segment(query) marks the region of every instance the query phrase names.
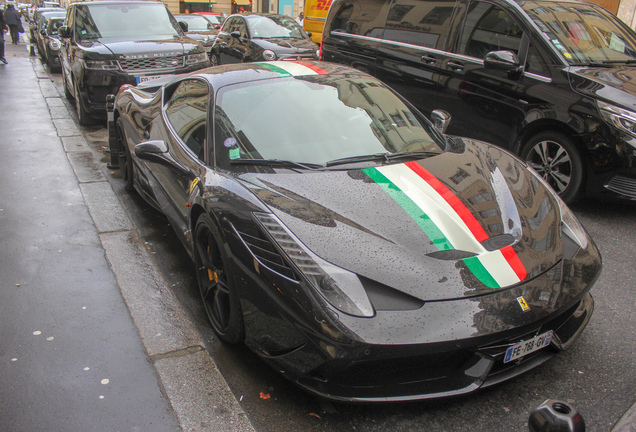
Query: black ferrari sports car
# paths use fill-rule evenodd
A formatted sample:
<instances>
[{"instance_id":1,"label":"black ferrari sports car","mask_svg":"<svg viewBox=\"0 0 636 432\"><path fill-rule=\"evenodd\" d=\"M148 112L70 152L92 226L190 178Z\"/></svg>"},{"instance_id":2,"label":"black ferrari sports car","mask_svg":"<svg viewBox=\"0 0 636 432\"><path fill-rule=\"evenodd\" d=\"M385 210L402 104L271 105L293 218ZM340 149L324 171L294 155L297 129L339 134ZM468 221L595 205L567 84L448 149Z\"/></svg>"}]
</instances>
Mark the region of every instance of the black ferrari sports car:
<instances>
[{"instance_id":1,"label":"black ferrari sports car","mask_svg":"<svg viewBox=\"0 0 636 432\"><path fill-rule=\"evenodd\" d=\"M442 134L447 118L436 112L435 125L379 80L349 67L327 63L289 61L226 65L123 89L111 101L110 123L125 188L137 191L153 206L167 216L194 261L203 305L218 338L230 343L243 342L282 374L313 394L341 401L413 400L467 393L521 374L571 346L591 318L594 303L589 291L601 272L600 252L577 219L539 175L511 153L485 143Z\"/></svg>"}]
</instances>

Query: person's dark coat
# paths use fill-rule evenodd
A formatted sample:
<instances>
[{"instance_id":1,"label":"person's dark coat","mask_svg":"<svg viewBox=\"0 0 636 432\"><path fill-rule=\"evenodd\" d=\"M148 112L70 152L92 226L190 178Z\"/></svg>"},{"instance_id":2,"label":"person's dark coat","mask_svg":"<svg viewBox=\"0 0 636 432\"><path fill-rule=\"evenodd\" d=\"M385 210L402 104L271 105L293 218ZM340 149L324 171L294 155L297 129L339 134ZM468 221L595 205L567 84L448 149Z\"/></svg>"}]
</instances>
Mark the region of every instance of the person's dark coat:
<instances>
[{"instance_id":1,"label":"person's dark coat","mask_svg":"<svg viewBox=\"0 0 636 432\"><path fill-rule=\"evenodd\" d=\"M14 8L9 5L6 10L4 14L4 18L7 25L18 25L21 21L20 17L18 13Z\"/></svg>"}]
</instances>

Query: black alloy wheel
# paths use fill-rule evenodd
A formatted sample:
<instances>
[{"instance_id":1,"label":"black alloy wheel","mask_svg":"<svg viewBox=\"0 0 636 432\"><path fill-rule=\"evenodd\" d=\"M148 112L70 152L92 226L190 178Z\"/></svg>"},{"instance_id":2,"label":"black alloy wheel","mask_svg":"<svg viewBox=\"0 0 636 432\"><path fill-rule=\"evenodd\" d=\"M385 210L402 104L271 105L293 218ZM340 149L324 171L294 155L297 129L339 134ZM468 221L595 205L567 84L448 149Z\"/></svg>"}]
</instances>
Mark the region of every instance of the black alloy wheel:
<instances>
[{"instance_id":1,"label":"black alloy wheel","mask_svg":"<svg viewBox=\"0 0 636 432\"><path fill-rule=\"evenodd\" d=\"M117 138L119 142L120 150L118 154L118 158L121 178L124 183L124 187L127 192L134 192L134 167L131 155L128 146L122 118L117 118L116 127Z\"/></svg>"},{"instance_id":2,"label":"black alloy wheel","mask_svg":"<svg viewBox=\"0 0 636 432\"><path fill-rule=\"evenodd\" d=\"M194 235L195 261L199 288L206 313L213 329L220 339L229 344L234 344L244 341L244 326L238 298L227 271L226 262L218 245L216 224L206 214L202 214L197 221Z\"/></svg>"},{"instance_id":3,"label":"black alloy wheel","mask_svg":"<svg viewBox=\"0 0 636 432\"><path fill-rule=\"evenodd\" d=\"M220 64L218 55L216 54L211 54L210 56L210 60L211 66L217 66Z\"/></svg>"},{"instance_id":4,"label":"black alloy wheel","mask_svg":"<svg viewBox=\"0 0 636 432\"><path fill-rule=\"evenodd\" d=\"M563 134L555 132L542 132L532 137L526 144L521 152L521 156L538 174L542 176L567 204L571 204L579 200L584 195L584 169L583 160L580 153L572 141Z\"/></svg>"}]
</instances>

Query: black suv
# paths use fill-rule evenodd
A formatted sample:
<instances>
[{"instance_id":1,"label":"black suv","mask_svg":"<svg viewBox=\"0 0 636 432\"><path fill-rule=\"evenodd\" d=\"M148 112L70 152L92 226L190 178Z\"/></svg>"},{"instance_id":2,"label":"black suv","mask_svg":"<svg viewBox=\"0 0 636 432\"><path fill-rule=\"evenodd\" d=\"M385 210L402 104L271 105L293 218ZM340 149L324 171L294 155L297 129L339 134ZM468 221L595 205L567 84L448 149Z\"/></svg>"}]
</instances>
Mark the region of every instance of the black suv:
<instances>
[{"instance_id":1,"label":"black suv","mask_svg":"<svg viewBox=\"0 0 636 432\"><path fill-rule=\"evenodd\" d=\"M573 202L585 195L636 200L636 34L613 15L595 4L570 0L333 0L324 28L322 51L323 59L353 66L379 77L428 115L435 109L447 111L453 117L448 133L491 142L517 153L547 180L566 202Z\"/></svg>"},{"instance_id":2,"label":"black suv","mask_svg":"<svg viewBox=\"0 0 636 432\"><path fill-rule=\"evenodd\" d=\"M204 48L196 41L185 36L186 23L178 23L162 3L154 1L94 1L70 4L66 18L67 25L57 30L62 40L60 55L66 98L75 100L80 125L90 125L95 117L106 117L106 96L117 92L123 84L135 84L168 74L181 74L209 66L208 56Z\"/></svg>"}]
</instances>

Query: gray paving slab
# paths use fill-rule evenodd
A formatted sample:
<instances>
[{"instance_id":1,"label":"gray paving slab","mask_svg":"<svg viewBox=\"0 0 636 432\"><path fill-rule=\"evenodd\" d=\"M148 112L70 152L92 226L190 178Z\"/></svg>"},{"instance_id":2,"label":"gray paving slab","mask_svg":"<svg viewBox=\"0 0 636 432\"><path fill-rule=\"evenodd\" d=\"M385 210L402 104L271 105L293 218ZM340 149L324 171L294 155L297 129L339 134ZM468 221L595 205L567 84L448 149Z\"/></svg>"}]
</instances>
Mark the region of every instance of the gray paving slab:
<instances>
[{"instance_id":1,"label":"gray paving slab","mask_svg":"<svg viewBox=\"0 0 636 432\"><path fill-rule=\"evenodd\" d=\"M64 107L65 105L64 100L56 95L56 97L50 97L46 98L47 105L50 107Z\"/></svg>"},{"instance_id":2,"label":"gray paving slab","mask_svg":"<svg viewBox=\"0 0 636 432\"><path fill-rule=\"evenodd\" d=\"M630 407L611 431L612 432L636 432L636 403Z\"/></svg>"},{"instance_id":3,"label":"gray paving slab","mask_svg":"<svg viewBox=\"0 0 636 432\"><path fill-rule=\"evenodd\" d=\"M80 184L80 189L88 206L91 215L99 233L127 230L133 229L133 225L109 183L105 182L97 182L93 183L86 183Z\"/></svg>"},{"instance_id":4,"label":"gray paving slab","mask_svg":"<svg viewBox=\"0 0 636 432\"><path fill-rule=\"evenodd\" d=\"M54 119L53 122L57 130L57 134L61 137L82 135L78 127L72 119Z\"/></svg>"},{"instance_id":5,"label":"gray paving slab","mask_svg":"<svg viewBox=\"0 0 636 432\"><path fill-rule=\"evenodd\" d=\"M65 152L82 152L87 151L90 149L85 140L81 135L76 136L62 137L62 141L64 148Z\"/></svg>"},{"instance_id":6,"label":"gray paving slab","mask_svg":"<svg viewBox=\"0 0 636 432\"><path fill-rule=\"evenodd\" d=\"M57 90L54 85L47 76L47 78L45 79L39 79L39 81L38 82L42 93L45 98L58 96L58 94Z\"/></svg>"},{"instance_id":7,"label":"gray paving slab","mask_svg":"<svg viewBox=\"0 0 636 432\"><path fill-rule=\"evenodd\" d=\"M156 361L155 366L160 376L166 392L176 412L179 422L185 431L210 432L253 432L254 429L237 400L229 389L223 377L210 357L205 351L178 357L168 357ZM188 384L195 381L198 385L194 386Z\"/></svg>"},{"instance_id":8,"label":"gray paving slab","mask_svg":"<svg viewBox=\"0 0 636 432\"><path fill-rule=\"evenodd\" d=\"M63 107L50 107L49 109L51 116L52 119L70 119L72 118L67 108L62 106Z\"/></svg>"},{"instance_id":9,"label":"gray paving slab","mask_svg":"<svg viewBox=\"0 0 636 432\"><path fill-rule=\"evenodd\" d=\"M140 334L143 343L150 356L196 347L203 350L203 344L195 330L145 248L142 239L136 231L102 234L100 237L108 259L116 276L120 289Z\"/></svg>"},{"instance_id":10,"label":"gray paving slab","mask_svg":"<svg viewBox=\"0 0 636 432\"><path fill-rule=\"evenodd\" d=\"M67 156L80 183L94 182L99 181L105 181L106 179L101 169L100 163L96 161L90 151L85 151L81 152L69 152Z\"/></svg>"}]
</instances>

